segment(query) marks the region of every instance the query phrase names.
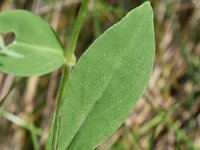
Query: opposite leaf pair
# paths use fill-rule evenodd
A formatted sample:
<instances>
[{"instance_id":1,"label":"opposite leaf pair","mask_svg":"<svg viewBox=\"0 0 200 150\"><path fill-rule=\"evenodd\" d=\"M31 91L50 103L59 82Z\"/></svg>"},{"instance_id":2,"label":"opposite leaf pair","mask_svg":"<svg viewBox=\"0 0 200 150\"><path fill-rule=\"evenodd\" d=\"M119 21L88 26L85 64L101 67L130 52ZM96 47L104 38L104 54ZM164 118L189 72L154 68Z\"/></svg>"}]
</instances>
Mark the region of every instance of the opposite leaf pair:
<instances>
[{"instance_id":1,"label":"opposite leaf pair","mask_svg":"<svg viewBox=\"0 0 200 150\"><path fill-rule=\"evenodd\" d=\"M155 49L154 40L153 17L152 11L149 1L129 13L118 23L111 27L98 38L88 49L79 60L70 74L67 84L64 88L62 109L61 116L59 120L59 134L56 140L56 146L58 150L66 149L77 150L89 150L93 149L103 140L110 135L120 126L131 111L136 102L142 95L147 85L152 69ZM25 56L21 59L10 57L0 56L0 70L5 72L23 76L36 75L44 74L52 71L64 64L65 60L62 47L54 34L48 24L43 21L38 17L24 11L12 11L0 14L0 32L6 33L13 32L16 34L16 41L7 47ZM50 150L52 146L54 123L53 121L48 140L46 149Z\"/></svg>"}]
</instances>

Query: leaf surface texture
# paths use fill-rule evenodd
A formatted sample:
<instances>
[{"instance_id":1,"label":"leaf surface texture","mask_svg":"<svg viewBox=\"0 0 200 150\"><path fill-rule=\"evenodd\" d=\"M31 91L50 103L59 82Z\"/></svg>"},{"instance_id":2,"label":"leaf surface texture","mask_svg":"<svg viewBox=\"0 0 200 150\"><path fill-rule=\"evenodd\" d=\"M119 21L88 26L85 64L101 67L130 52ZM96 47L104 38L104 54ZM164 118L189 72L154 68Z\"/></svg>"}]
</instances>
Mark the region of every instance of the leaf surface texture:
<instances>
[{"instance_id":1,"label":"leaf surface texture","mask_svg":"<svg viewBox=\"0 0 200 150\"><path fill-rule=\"evenodd\" d=\"M124 121L128 116L138 100L142 95L146 87L151 74L153 64L155 47L154 42L153 13L149 2L146 2L141 6L131 11L119 22L106 31L90 46L80 59L70 75L63 97L64 101L63 103L61 117L60 121L59 136L57 140L57 146L58 150L92 150L103 140L114 132ZM51 149L53 127L53 123L47 143L47 149Z\"/></svg>"}]
</instances>

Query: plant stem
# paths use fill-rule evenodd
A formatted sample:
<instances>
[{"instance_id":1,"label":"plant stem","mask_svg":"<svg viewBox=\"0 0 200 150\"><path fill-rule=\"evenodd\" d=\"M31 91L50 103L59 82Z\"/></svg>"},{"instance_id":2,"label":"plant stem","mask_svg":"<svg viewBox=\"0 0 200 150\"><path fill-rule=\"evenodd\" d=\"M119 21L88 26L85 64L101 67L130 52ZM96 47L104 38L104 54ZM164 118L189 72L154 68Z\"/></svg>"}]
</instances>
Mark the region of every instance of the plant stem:
<instances>
[{"instance_id":1,"label":"plant stem","mask_svg":"<svg viewBox=\"0 0 200 150\"><path fill-rule=\"evenodd\" d=\"M39 143L37 136L34 126L31 124L29 128L30 129L31 137L33 145L34 150L39 150L39 146L40 148Z\"/></svg>"},{"instance_id":2,"label":"plant stem","mask_svg":"<svg viewBox=\"0 0 200 150\"><path fill-rule=\"evenodd\" d=\"M70 37L68 48L66 54L67 62L70 62L68 63L72 62L73 64L74 60L74 53L76 48L76 44L78 39L78 36L82 26L84 17L86 13L90 0L83 0L81 7L79 11L78 16L76 20L74 28L72 34L71 39Z\"/></svg>"},{"instance_id":3,"label":"plant stem","mask_svg":"<svg viewBox=\"0 0 200 150\"><path fill-rule=\"evenodd\" d=\"M10 121L15 124L21 127L22 128L23 128L31 132L31 131L35 130L34 131L36 135L40 135L42 134L42 130L38 128L37 128L31 123L26 122L20 118L8 112L4 111L3 111L1 115L2 115L2 117L9 121Z\"/></svg>"},{"instance_id":4,"label":"plant stem","mask_svg":"<svg viewBox=\"0 0 200 150\"><path fill-rule=\"evenodd\" d=\"M62 107L64 96L64 90L67 84L69 76L69 72L70 73L72 68L76 61L75 55L74 54L78 37L81 27L83 23L83 20L87 10L89 3L90 0L83 0L83 2L79 11L78 16L75 23L75 26L73 30L72 35L69 41L69 45L67 51L65 55L67 60L66 64L64 68L64 71L62 79L61 86L59 92L58 100L56 109L55 118L55 122L53 130L53 137L52 146L52 150L56 150L57 148L57 143L59 136L59 130L60 126L61 114Z\"/></svg>"},{"instance_id":5,"label":"plant stem","mask_svg":"<svg viewBox=\"0 0 200 150\"><path fill-rule=\"evenodd\" d=\"M23 128L29 131L30 133L33 144L33 148L34 150L38 150L39 148L39 142L37 138L38 135L41 135L42 131L38 128L35 127L33 123L30 123L26 122L20 118L8 112L4 111L2 112L2 116L6 119L19 126L22 128Z\"/></svg>"},{"instance_id":6,"label":"plant stem","mask_svg":"<svg viewBox=\"0 0 200 150\"><path fill-rule=\"evenodd\" d=\"M62 81L59 93L57 105L56 110L55 117L55 121L53 131L53 137L52 146L52 150L56 150L57 148L57 144L59 133L60 124L61 114L63 99L64 94L64 90L67 84L69 74L71 69L69 67L65 66L63 75L62 80Z\"/></svg>"}]
</instances>

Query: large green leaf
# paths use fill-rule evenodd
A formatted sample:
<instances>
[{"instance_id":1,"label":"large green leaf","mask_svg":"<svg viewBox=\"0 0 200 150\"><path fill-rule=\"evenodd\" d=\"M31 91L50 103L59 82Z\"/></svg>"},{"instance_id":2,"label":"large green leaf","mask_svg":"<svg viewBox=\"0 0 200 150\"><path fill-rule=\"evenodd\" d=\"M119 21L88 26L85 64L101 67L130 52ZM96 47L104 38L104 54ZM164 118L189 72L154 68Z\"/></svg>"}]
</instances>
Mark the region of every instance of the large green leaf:
<instances>
[{"instance_id":1,"label":"large green leaf","mask_svg":"<svg viewBox=\"0 0 200 150\"><path fill-rule=\"evenodd\" d=\"M57 150L89 150L93 149L103 140L114 132L124 121L135 105L138 100L142 95L146 87L151 74L153 64L155 47L154 44L154 39L153 16L151 7L149 1L127 14L123 19L105 32L90 46L80 59L70 75L67 85L64 92L62 110L59 128L59 137L57 140ZM52 146L52 135L54 123L52 123L52 127L50 133L47 143L47 149L50 150Z\"/></svg>"},{"instance_id":2,"label":"large green leaf","mask_svg":"<svg viewBox=\"0 0 200 150\"><path fill-rule=\"evenodd\" d=\"M59 67L64 63L65 59L63 55L63 49L60 43L56 37L54 33L48 24L39 17L29 12L20 10L15 10L11 11L0 13L0 32L5 34L10 32L14 33L16 37L15 41L10 44L6 46L6 50L11 54L23 57L18 57L7 55L0 55L0 71L7 73L10 73L16 75L22 76L39 75L48 73L54 70Z\"/></svg>"}]
</instances>

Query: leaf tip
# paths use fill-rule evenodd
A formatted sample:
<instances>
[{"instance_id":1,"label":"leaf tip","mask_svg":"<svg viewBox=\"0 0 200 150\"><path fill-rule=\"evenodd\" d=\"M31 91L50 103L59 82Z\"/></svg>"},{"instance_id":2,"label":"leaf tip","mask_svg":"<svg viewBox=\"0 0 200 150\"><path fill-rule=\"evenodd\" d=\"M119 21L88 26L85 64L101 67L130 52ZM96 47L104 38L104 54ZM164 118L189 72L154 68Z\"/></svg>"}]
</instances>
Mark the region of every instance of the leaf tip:
<instances>
[{"instance_id":1,"label":"leaf tip","mask_svg":"<svg viewBox=\"0 0 200 150\"><path fill-rule=\"evenodd\" d=\"M146 1L145 3L144 1L144 5L151 6L151 5L150 1Z\"/></svg>"}]
</instances>

